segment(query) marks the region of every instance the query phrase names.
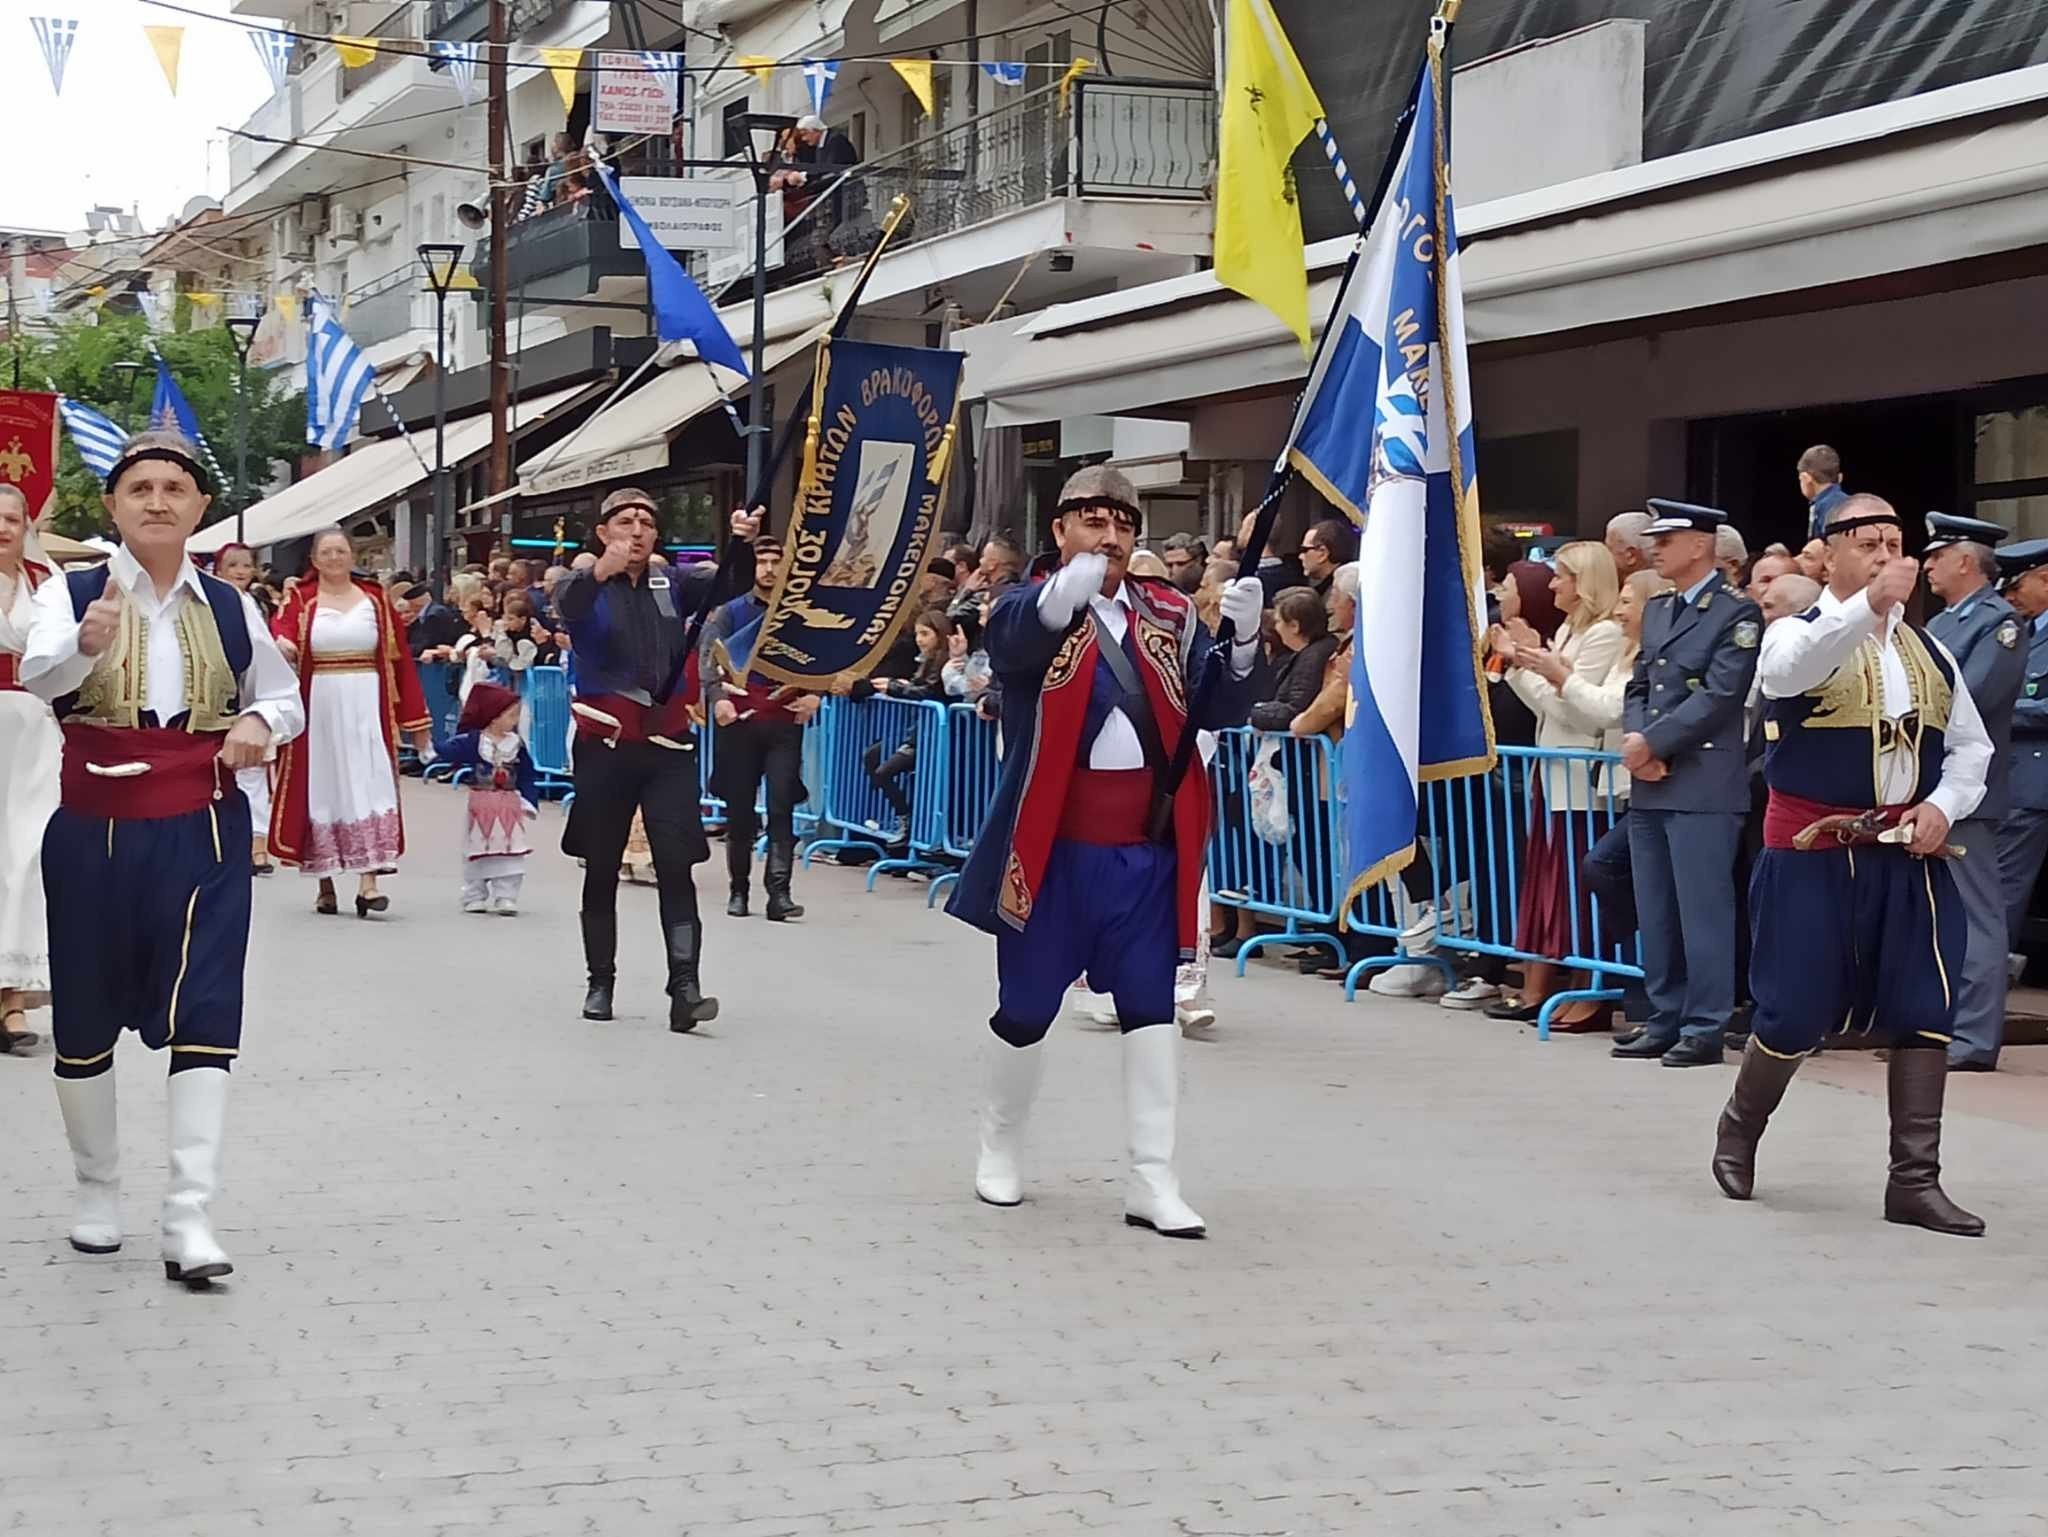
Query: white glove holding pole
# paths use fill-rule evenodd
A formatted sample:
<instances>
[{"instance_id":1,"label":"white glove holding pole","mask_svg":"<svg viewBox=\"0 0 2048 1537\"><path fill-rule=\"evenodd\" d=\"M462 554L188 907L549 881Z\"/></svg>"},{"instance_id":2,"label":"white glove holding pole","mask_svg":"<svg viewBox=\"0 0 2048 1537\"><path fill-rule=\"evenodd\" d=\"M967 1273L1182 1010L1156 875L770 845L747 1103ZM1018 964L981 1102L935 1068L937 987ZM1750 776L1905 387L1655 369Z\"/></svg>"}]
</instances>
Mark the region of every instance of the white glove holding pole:
<instances>
[{"instance_id":1,"label":"white glove holding pole","mask_svg":"<svg viewBox=\"0 0 2048 1537\"><path fill-rule=\"evenodd\" d=\"M1238 577L1225 586L1219 601L1220 618L1230 622L1234 631L1230 659L1231 670L1238 677L1247 676L1251 670L1261 631L1261 619L1264 606L1264 587L1257 577Z\"/></svg>"},{"instance_id":2,"label":"white glove holding pole","mask_svg":"<svg viewBox=\"0 0 2048 1537\"><path fill-rule=\"evenodd\" d=\"M1037 601L1038 611L1043 623L1051 630L1064 630L1091 599L1102 591L1109 567L1107 556L1094 552L1078 554L1043 584Z\"/></svg>"}]
</instances>

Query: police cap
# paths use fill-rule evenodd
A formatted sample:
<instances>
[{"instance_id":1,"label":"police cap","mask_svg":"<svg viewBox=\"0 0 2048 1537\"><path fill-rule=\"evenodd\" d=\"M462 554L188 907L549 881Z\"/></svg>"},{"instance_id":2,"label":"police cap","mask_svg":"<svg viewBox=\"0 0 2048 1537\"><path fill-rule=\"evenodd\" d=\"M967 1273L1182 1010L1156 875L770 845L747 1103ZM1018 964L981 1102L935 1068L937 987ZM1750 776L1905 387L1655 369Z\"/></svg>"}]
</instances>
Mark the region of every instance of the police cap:
<instances>
[{"instance_id":1,"label":"police cap","mask_svg":"<svg viewBox=\"0 0 2048 1537\"><path fill-rule=\"evenodd\" d=\"M1930 554L1954 544L1969 542L1989 547L1995 546L2009 537L2009 531L1998 524L1981 519L1930 511L1925 517L1926 537L1925 552Z\"/></svg>"},{"instance_id":2,"label":"police cap","mask_svg":"<svg viewBox=\"0 0 2048 1537\"><path fill-rule=\"evenodd\" d=\"M2002 580L2009 584L2027 572L2048 563L2048 539L2034 539L2010 545L1996 552Z\"/></svg>"},{"instance_id":3,"label":"police cap","mask_svg":"<svg viewBox=\"0 0 2048 1537\"><path fill-rule=\"evenodd\" d=\"M1699 532L1712 535L1728 521L1727 513L1718 509L1651 497L1646 504L1655 518L1643 532L1650 536L1682 532Z\"/></svg>"}]
</instances>

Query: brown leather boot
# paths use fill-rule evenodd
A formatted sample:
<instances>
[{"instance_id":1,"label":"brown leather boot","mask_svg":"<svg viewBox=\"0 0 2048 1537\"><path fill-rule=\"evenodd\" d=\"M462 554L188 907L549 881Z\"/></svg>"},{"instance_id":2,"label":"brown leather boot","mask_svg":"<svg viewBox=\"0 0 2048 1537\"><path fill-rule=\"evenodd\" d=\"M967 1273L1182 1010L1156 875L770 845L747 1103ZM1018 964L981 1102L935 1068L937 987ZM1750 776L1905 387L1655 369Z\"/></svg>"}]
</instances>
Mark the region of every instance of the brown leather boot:
<instances>
[{"instance_id":1,"label":"brown leather boot","mask_svg":"<svg viewBox=\"0 0 2048 1537\"><path fill-rule=\"evenodd\" d=\"M1943 1103L1948 1065L1942 1049L1893 1049L1888 1066L1890 1121L1890 1174L1885 1197L1885 1220L1959 1236L1982 1237L1986 1226L1983 1219L1957 1206L1939 1186L1939 1151Z\"/></svg>"},{"instance_id":2,"label":"brown leather boot","mask_svg":"<svg viewBox=\"0 0 2048 1537\"><path fill-rule=\"evenodd\" d=\"M1753 1194L1756 1150L1770 1115L1775 1111L1803 1058L1778 1056L1765 1051L1752 1035L1745 1049L1731 1095L1719 1119L1711 1172L1726 1195L1733 1200L1749 1200Z\"/></svg>"}]
</instances>

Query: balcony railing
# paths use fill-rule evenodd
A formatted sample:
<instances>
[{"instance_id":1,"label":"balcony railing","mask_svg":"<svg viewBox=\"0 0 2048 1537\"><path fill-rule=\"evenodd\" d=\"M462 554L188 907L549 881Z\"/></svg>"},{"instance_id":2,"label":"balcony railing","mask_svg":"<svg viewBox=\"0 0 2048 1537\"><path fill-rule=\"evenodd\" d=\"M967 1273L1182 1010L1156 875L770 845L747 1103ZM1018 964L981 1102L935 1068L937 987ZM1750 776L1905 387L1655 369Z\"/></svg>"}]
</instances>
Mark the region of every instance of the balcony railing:
<instances>
[{"instance_id":1,"label":"balcony railing","mask_svg":"<svg viewBox=\"0 0 2048 1537\"><path fill-rule=\"evenodd\" d=\"M609 276L637 276L645 273L644 259L629 237L622 248L616 208L600 192L584 200L561 203L514 224L507 246L508 284L513 295L524 291L530 302L544 302L548 298L583 297L596 292L599 279ZM471 273L487 289L490 276L491 241L479 241L471 263Z\"/></svg>"},{"instance_id":2,"label":"balcony railing","mask_svg":"<svg viewBox=\"0 0 2048 1537\"><path fill-rule=\"evenodd\" d=\"M785 264L769 281L785 287L868 248L894 195L908 193L912 209L897 238L899 245L943 236L1059 197L1088 195L1196 201L1206 197L1216 154L1216 94L1208 83L1082 79L1073 84L1071 110L1063 106L1059 87L1049 86L861 165L787 236ZM800 209L792 198L784 208L792 221Z\"/></svg>"}]
</instances>

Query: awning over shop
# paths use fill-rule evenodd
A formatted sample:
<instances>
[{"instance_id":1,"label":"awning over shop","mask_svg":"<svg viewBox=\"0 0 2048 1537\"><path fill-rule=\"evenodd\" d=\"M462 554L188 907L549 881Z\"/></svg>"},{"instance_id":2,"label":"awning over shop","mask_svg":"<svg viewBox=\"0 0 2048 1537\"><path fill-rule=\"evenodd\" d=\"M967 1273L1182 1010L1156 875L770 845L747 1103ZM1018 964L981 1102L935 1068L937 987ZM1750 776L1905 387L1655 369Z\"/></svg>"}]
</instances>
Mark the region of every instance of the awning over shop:
<instances>
[{"instance_id":1,"label":"awning over shop","mask_svg":"<svg viewBox=\"0 0 2048 1537\"><path fill-rule=\"evenodd\" d=\"M690 421L717 406L723 396L745 386L741 377L719 366L689 359L667 369L651 382L594 416L559 459L543 453L519 467L522 495L546 494L659 469L667 466L669 441ZM815 345L830 327L827 322L766 345L765 368L770 372Z\"/></svg>"},{"instance_id":2,"label":"awning over shop","mask_svg":"<svg viewBox=\"0 0 2048 1537\"><path fill-rule=\"evenodd\" d=\"M246 543L258 548L301 537L323 527L346 522L427 480L435 450L431 431L414 434L411 445L401 436L361 444L342 458L248 509L243 519ZM490 449L491 417L487 411L446 424L443 449L446 463L452 468ZM588 399L605 386L587 381L514 405L512 431L528 430L556 412ZM209 554L235 539L236 520L229 516L199 530L187 543L194 554Z\"/></svg>"},{"instance_id":3,"label":"awning over shop","mask_svg":"<svg viewBox=\"0 0 2048 1537\"><path fill-rule=\"evenodd\" d=\"M1574 331L1898 273L2048 243L2048 67L2020 71L1462 209L1467 335L1476 344ZM991 428L1090 415L1171 415L1188 401L1297 383L1307 371L1300 347L1269 313L1229 292L1206 273L1053 308L980 345L970 331L967 395L986 400ZM1310 312L1320 322L1334 301L1348 240L1309 248Z\"/></svg>"}]
</instances>

